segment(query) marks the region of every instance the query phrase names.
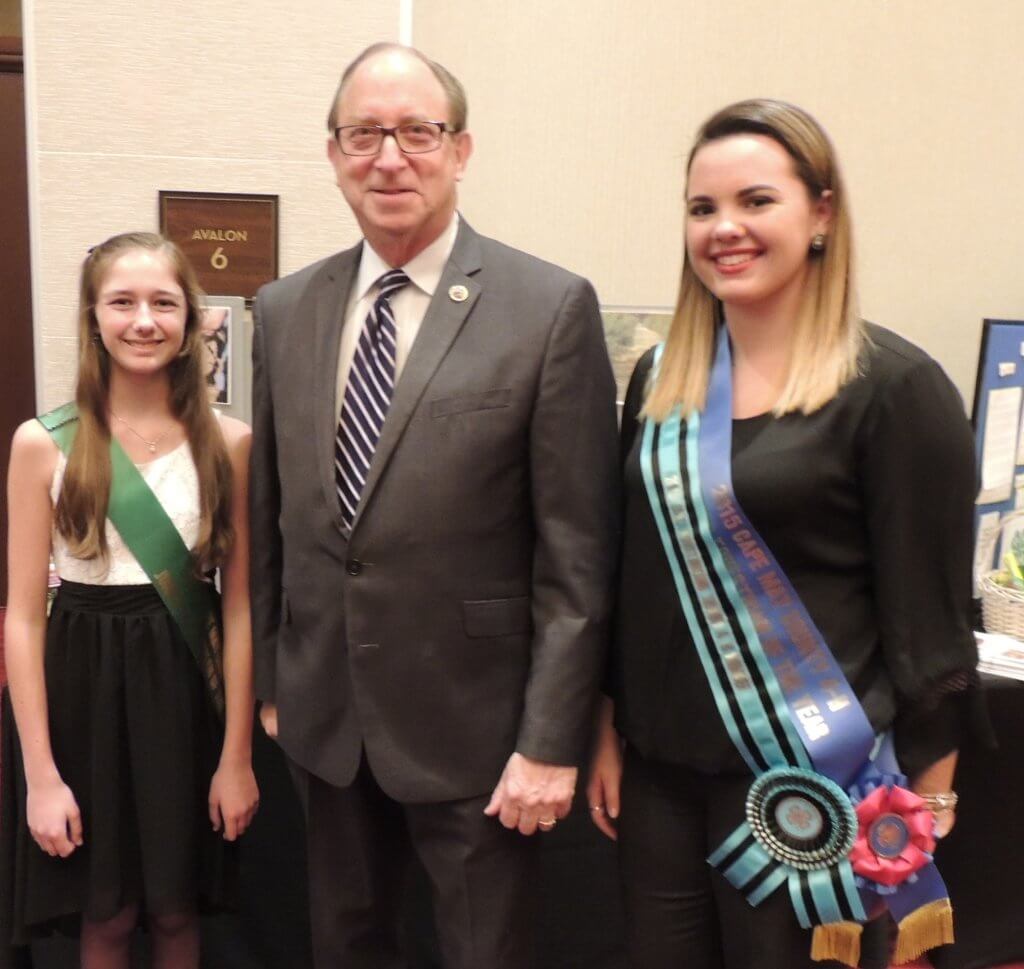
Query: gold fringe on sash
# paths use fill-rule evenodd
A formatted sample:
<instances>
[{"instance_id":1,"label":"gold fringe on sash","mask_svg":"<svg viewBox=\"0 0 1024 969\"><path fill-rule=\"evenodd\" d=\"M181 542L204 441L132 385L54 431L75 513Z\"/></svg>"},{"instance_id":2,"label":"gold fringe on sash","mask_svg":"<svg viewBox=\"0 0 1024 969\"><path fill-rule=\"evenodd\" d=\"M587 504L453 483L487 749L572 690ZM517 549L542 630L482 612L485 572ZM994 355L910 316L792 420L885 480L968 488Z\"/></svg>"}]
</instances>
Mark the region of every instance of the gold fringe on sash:
<instances>
[{"instance_id":1,"label":"gold fringe on sash","mask_svg":"<svg viewBox=\"0 0 1024 969\"><path fill-rule=\"evenodd\" d=\"M892 961L894 965L903 965L917 959L930 949L954 942L952 907L948 897L924 905L911 913L898 924L899 932ZM855 968L860 961L862 925L854 922L838 922L816 926L813 931L811 957L815 961L835 960Z\"/></svg>"},{"instance_id":2,"label":"gold fringe on sash","mask_svg":"<svg viewBox=\"0 0 1024 969\"><path fill-rule=\"evenodd\" d=\"M813 933L811 951L811 959L815 961L835 960L856 968L860 960L862 925L856 922L845 921L815 926Z\"/></svg>"},{"instance_id":3,"label":"gold fringe on sash","mask_svg":"<svg viewBox=\"0 0 1024 969\"><path fill-rule=\"evenodd\" d=\"M914 910L899 923L899 930L893 962L896 965L902 965L916 959L929 949L954 942L954 935L952 907L949 898L941 898Z\"/></svg>"}]
</instances>

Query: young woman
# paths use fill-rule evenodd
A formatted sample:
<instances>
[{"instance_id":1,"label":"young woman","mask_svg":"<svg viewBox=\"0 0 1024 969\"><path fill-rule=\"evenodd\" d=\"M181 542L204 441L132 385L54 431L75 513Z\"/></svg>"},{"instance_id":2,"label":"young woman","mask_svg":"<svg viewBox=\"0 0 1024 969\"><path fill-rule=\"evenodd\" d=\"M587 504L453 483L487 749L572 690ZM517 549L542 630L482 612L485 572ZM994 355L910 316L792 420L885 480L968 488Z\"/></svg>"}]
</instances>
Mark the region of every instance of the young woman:
<instances>
[{"instance_id":1,"label":"young woman","mask_svg":"<svg viewBox=\"0 0 1024 969\"><path fill-rule=\"evenodd\" d=\"M5 786L3 844L0 853L6 943L23 944L48 931L80 928L82 967L128 967L131 932L143 917L151 933L153 969L186 969L199 966L197 913L224 901L230 879L224 841L233 841L249 826L259 799L251 764L252 687L247 561L246 487L250 435L246 425L212 411L204 388L201 296L193 272L177 247L155 234L131 233L113 237L90 251L81 273L79 320L80 357L75 403L20 427L14 436L8 482L10 580L4 643L18 745L6 729ZM52 554L62 582L48 619L46 609L47 569ZM223 624L210 576L220 568Z\"/></svg>"},{"instance_id":2,"label":"young woman","mask_svg":"<svg viewBox=\"0 0 1024 969\"><path fill-rule=\"evenodd\" d=\"M928 845L953 825L953 768L962 732L985 721L974 688L975 647L969 621L974 448L959 396L937 364L909 342L855 316L849 206L831 145L816 121L794 106L762 99L730 105L703 124L688 162L684 264L678 305L666 343L640 359L629 388L621 430L625 489L625 529L613 657L588 793L593 819L611 837L618 837L632 969L791 969L810 964L811 924L831 925L815 935L816 955L856 960L858 925L890 899L901 917L909 895L877 893L861 876L871 865L851 862L867 830L851 812L873 785L907 784L926 799L907 797L903 816L874 831L868 850L917 838L922 866ZM926 942L948 934L948 902L937 887L915 925ZM876 737L894 731L898 768L887 745L875 750ZM870 863L893 866L873 852Z\"/></svg>"}]
</instances>

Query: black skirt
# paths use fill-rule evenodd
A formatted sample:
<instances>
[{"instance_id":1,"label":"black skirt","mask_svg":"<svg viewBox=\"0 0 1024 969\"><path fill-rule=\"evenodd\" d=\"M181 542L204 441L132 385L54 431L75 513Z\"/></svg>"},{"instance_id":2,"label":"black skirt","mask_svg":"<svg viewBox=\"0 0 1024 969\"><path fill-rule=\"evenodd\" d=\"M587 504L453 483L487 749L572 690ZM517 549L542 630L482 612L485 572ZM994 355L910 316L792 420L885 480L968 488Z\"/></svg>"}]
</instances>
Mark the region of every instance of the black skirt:
<instances>
[{"instance_id":1,"label":"black skirt","mask_svg":"<svg viewBox=\"0 0 1024 969\"><path fill-rule=\"evenodd\" d=\"M0 945L21 945L53 931L76 931L81 918L108 920L128 905L137 904L144 913L165 914L214 910L227 905L233 892L235 863L232 850L212 828L207 809L209 786L219 758L222 733L197 666L174 621L152 586L92 586L64 581L54 602L46 634L45 671L51 741L57 768L74 795L82 814L84 844L65 859L50 857L32 841L25 817L26 782L9 703L4 699L2 774L0 784Z\"/></svg>"}]
</instances>

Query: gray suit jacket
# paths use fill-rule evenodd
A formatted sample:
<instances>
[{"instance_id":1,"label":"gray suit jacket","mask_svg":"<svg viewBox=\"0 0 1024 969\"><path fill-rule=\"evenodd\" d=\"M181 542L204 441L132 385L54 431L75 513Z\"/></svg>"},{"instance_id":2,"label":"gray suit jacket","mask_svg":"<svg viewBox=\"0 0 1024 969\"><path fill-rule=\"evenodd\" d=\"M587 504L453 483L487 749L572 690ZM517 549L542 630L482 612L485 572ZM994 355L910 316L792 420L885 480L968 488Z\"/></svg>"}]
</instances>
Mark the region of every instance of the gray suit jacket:
<instances>
[{"instance_id":1,"label":"gray suit jacket","mask_svg":"<svg viewBox=\"0 0 1024 969\"><path fill-rule=\"evenodd\" d=\"M604 655L619 513L614 388L594 292L588 281L475 233L464 223L396 388L351 533L344 527L334 483L335 375L346 301L359 264L361 245L262 288L255 301L252 466L251 470L252 590L257 696L278 703L280 744L296 762L337 786L352 782L364 747L376 779L391 797L408 802L458 799L488 792L512 751L552 763L575 764L585 752L591 707ZM460 303L449 296L452 285L465 286L470 296Z\"/></svg>"}]
</instances>

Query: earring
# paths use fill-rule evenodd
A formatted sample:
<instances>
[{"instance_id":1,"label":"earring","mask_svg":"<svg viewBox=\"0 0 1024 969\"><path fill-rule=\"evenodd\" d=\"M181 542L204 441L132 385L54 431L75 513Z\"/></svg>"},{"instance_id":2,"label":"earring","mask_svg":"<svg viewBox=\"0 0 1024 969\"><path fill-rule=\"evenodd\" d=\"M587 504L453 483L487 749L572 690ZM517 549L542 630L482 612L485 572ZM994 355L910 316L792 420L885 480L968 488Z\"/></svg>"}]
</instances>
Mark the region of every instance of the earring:
<instances>
[{"instance_id":1,"label":"earring","mask_svg":"<svg viewBox=\"0 0 1024 969\"><path fill-rule=\"evenodd\" d=\"M813 236L810 245L811 250L815 252L821 252L825 249L826 237L824 233L818 233Z\"/></svg>"}]
</instances>

